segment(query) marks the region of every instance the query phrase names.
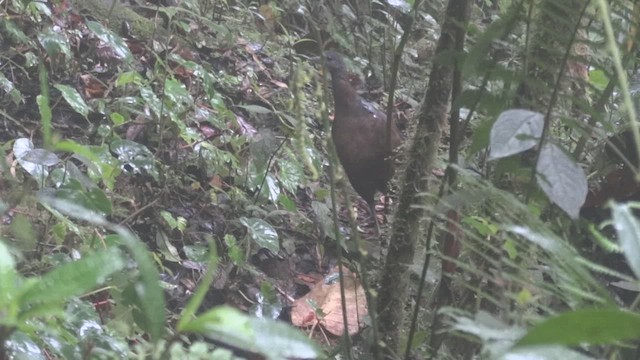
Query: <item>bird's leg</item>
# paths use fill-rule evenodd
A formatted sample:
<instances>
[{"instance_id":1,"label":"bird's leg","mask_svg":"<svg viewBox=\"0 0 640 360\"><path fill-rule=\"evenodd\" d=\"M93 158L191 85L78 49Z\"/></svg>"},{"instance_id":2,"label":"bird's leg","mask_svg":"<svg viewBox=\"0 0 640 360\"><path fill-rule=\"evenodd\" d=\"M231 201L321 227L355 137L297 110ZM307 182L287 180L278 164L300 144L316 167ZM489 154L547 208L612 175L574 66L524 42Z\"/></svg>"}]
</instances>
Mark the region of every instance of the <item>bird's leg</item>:
<instances>
[{"instance_id":1,"label":"bird's leg","mask_svg":"<svg viewBox=\"0 0 640 360\"><path fill-rule=\"evenodd\" d=\"M381 233L380 232L379 223L378 225L377 218L375 208L375 202L372 198L371 200L367 201L370 211L372 217L374 222L376 234L376 235L379 239Z\"/></svg>"}]
</instances>

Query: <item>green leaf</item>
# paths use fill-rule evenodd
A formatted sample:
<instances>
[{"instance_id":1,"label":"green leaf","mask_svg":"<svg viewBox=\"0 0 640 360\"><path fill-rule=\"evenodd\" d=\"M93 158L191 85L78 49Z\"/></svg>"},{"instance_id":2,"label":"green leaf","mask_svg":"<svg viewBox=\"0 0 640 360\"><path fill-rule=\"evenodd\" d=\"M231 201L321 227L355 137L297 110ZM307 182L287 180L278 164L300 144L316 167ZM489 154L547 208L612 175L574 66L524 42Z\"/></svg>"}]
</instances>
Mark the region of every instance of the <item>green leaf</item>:
<instances>
[{"instance_id":1,"label":"green leaf","mask_svg":"<svg viewBox=\"0 0 640 360\"><path fill-rule=\"evenodd\" d=\"M635 275L636 279L640 279L640 224L633 214L629 205L625 204L614 204L612 207L612 215L614 228L616 229L621 247L629 265Z\"/></svg>"},{"instance_id":2,"label":"green leaf","mask_svg":"<svg viewBox=\"0 0 640 360\"><path fill-rule=\"evenodd\" d=\"M9 341L5 343L10 354L9 358L16 360L46 360L52 358L49 356L45 356L45 354L40 347L33 339L23 332L17 331L10 335Z\"/></svg>"},{"instance_id":3,"label":"green leaf","mask_svg":"<svg viewBox=\"0 0 640 360\"><path fill-rule=\"evenodd\" d=\"M497 357L497 360L548 360L552 359L573 360L594 360L594 358L584 355L576 351L558 346L539 346L534 347L530 347L514 349L501 356Z\"/></svg>"},{"instance_id":4,"label":"green leaf","mask_svg":"<svg viewBox=\"0 0 640 360\"><path fill-rule=\"evenodd\" d=\"M90 222L95 225L102 226L118 234L122 244L126 246L131 255L138 265L139 275L139 280L134 287L137 298L138 297L145 322L141 325L151 336L154 340L158 340L164 331L165 315L164 296L160 285L158 272L146 246L124 227L109 223L101 214L65 199L59 199L47 192L39 192L38 199L45 205L50 206L66 215Z\"/></svg>"},{"instance_id":5,"label":"green leaf","mask_svg":"<svg viewBox=\"0 0 640 360\"><path fill-rule=\"evenodd\" d=\"M513 155L529 149L537 145L542 134L544 122L544 116L539 113L527 110L513 109L502 112L492 127L490 135L490 151L489 160L493 160Z\"/></svg>"},{"instance_id":6,"label":"green leaf","mask_svg":"<svg viewBox=\"0 0 640 360\"><path fill-rule=\"evenodd\" d=\"M108 29L104 27L99 23L94 21L87 21L86 24L88 29L94 33L99 39L107 44L114 50L115 54L118 58L123 59L127 62L131 62L133 58L131 53L127 45L122 38L112 32Z\"/></svg>"},{"instance_id":7,"label":"green leaf","mask_svg":"<svg viewBox=\"0 0 640 360\"><path fill-rule=\"evenodd\" d=\"M112 156L108 145L96 146L90 146L79 144L70 140L65 140L57 142L55 146L56 150L64 151L74 153L74 157L84 163L87 167L90 176L99 176L108 188L112 189L116 178L120 173L120 163Z\"/></svg>"},{"instance_id":8,"label":"green leaf","mask_svg":"<svg viewBox=\"0 0 640 360\"><path fill-rule=\"evenodd\" d=\"M200 282L196 291L190 299L183 311L176 327L178 331L183 332L189 327L197 310L200 306L214 279L214 275L217 269L217 265L219 260L217 252L216 243L213 239L209 239L209 252L210 252L207 270Z\"/></svg>"},{"instance_id":9,"label":"green leaf","mask_svg":"<svg viewBox=\"0 0 640 360\"><path fill-rule=\"evenodd\" d=\"M15 268L15 262L11 254L7 245L0 238L0 308L5 309L6 313L12 306L10 305L16 305L14 302L17 291L18 281L19 276ZM12 314L5 313L4 316L10 318Z\"/></svg>"},{"instance_id":10,"label":"green leaf","mask_svg":"<svg viewBox=\"0 0 640 360\"><path fill-rule=\"evenodd\" d=\"M48 175L48 171L46 166L39 164L34 163L30 161L24 159L25 156L33 150L34 150L34 146L30 139L26 138L20 138L15 140L13 147L13 151L17 161L20 166L36 180L40 185L40 186L44 186L44 181Z\"/></svg>"},{"instance_id":11,"label":"green leaf","mask_svg":"<svg viewBox=\"0 0 640 360\"><path fill-rule=\"evenodd\" d=\"M77 90L69 86L61 84L56 84L55 87L57 89L61 92L64 98L67 102L73 109L84 117L87 118L90 109L89 108L82 97Z\"/></svg>"},{"instance_id":12,"label":"green leaf","mask_svg":"<svg viewBox=\"0 0 640 360\"><path fill-rule=\"evenodd\" d=\"M236 347L251 352L263 354L269 359L277 360L289 358L316 358L320 356L320 352L313 343L298 331L284 324L272 320L252 318L231 307L225 306L220 306L203 314L186 325L183 330L200 334L216 341Z\"/></svg>"},{"instance_id":13,"label":"green leaf","mask_svg":"<svg viewBox=\"0 0 640 360\"><path fill-rule=\"evenodd\" d=\"M582 309L559 315L544 321L530 329L526 335L518 341L517 346L556 344L561 345L577 345L584 343L595 345L602 344L612 344L622 341L640 338L640 314L616 309Z\"/></svg>"},{"instance_id":14,"label":"green leaf","mask_svg":"<svg viewBox=\"0 0 640 360\"><path fill-rule=\"evenodd\" d=\"M541 149L536 169L538 184L552 202L556 204L572 218L577 219L579 215L580 208L585 202L588 190L587 178L582 167L566 154L564 150L555 144L549 143L545 143Z\"/></svg>"},{"instance_id":15,"label":"green leaf","mask_svg":"<svg viewBox=\"0 0 640 360\"><path fill-rule=\"evenodd\" d=\"M71 58L72 56L70 45L67 38L63 33L56 32L51 29L52 28L48 28L43 31L38 33L38 40L49 56L53 58L58 58L58 55L63 54L67 58Z\"/></svg>"},{"instance_id":16,"label":"green leaf","mask_svg":"<svg viewBox=\"0 0 640 360\"><path fill-rule=\"evenodd\" d=\"M124 268L124 263L120 251L116 248L108 248L108 249L89 255L80 260L60 266L41 277L37 284L29 288L26 292L21 295L20 301L22 304L47 303L59 303L71 297L78 296L105 282L108 276Z\"/></svg>"},{"instance_id":17,"label":"green leaf","mask_svg":"<svg viewBox=\"0 0 640 360\"><path fill-rule=\"evenodd\" d=\"M145 103L153 112L159 119L162 115L161 112L162 107L162 103L155 93L149 88L145 86L140 89L140 94Z\"/></svg>"},{"instance_id":18,"label":"green leaf","mask_svg":"<svg viewBox=\"0 0 640 360\"><path fill-rule=\"evenodd\" d=\"M15 105L17 105L24 102L24 98L21 92L16 88L15 84L6 78L4 74L0 73L0 87L6 94L10 96Z\"/></svg>"},{"instance_id":19,"label":"green leaf","mask_svg":"<svg viewBox=\"0 0 640 360\"><path fill-rule=\"evenodd\" d=\"M177 105L193 105L193 99L183 84L174 79L167 79L165 82L164 94L166 98L172 102Z\"/></svg>"},{"instance_id":20,"label":"green leaf","mask_svg":"<svg viewBox=\"0 0 640 360\"><path fill-rule=\"evenodd\" d=\"M263 114L269 114L274 112L270 109L257 105L238 105L236 106L244 109L250 113Z\"/></svg>"},{"instance_id":21,"label":"green leaf","mask_svg":"<svg viewBox=\"0 0 640 360\"><path fill-rule=\"evenodd\" d=\"M129 84L134 84L138 85L142 83L143 82L143 78L142 77L138 72L134 71L129 71L131 72L124 72L119 75L115 83L117 87L123 86Z\"/></svg>"},{"instance_id":22,"label":"green leaf","mask_svg":"<svg viewBox=\"0 0 640 360\"><path fill-rule=\"evenodd\" d=\"M589 79L590 83L596 87L597 89L601 91L605 89L608 84L610 80L608 76L606 74L602 69L595 69L589 72Z\"/></svg>"},{"instance_id":23,"label":"green leaf","mask_svg":"<svg viewBox=\"0 0 640 360\"><path fill-rule=\"evenodd\" d=\"M2 23L2 30L7 36L9 38L17 43L29 45L29 47L33 47L31 40L23 31L20 27L15 25L17 24L8 17L4 17Z\"/></svg>"},{"instance_id":24,"label":"green leaf","mask_svg":"<svg viewBox=\"0 0 640 360\"><path fill-rule=\"evenodd\" d=\"M54 153L50 151L43 149L33 149L21 155L21 159L26 161L40 165L47 166L52 166L56 165L61 162L60 158Z\"/></svg>"},{"instance_id":25,"label":"green leaf","mask_svg":"<svg viewBox=\"0 0 640 360\"><path fill-rule=\"evenodd\" d=\"M306 180L303 168L288 148L287 151L287 158L278 160L279 173L278 171L278 179L284 188L291 193L295 193L299 186L303 187Z\"/></svg>"},{"instance_id":26,"label":"green leaf","mask_svg":"<svg viewBox=\"0 0 640 360\"><path fill-rule=\"evenodd\" d=\"M279 252L279 246L278 235L275 229L269 224L262 219L241 217L238 221L247 228L249 236L261 247L274 252Z\"/></svg>"},{"instance_id":27,"label":"green leaf","mask_svg":"<svg viewBox=\"0 0 640 360\"><path fill-rule=\"evenodd\" d=\"M165 308L164 295L160 285L160 277L149 251L145 245L128 230L122 226L114 225L109 225L108 228L120 235L121 243L125 245L138 265L139 275L139 279L134 287L137 296L144 316L144 323L140 324L151 336L154 341L159 340L164 332L165 320Z\"/></svg>"},{"instance_id":28,"label":"green leaf","mask_svg":"<svg viewBox=\"0 0 640 360\"><path fill-rule=\"evenodd\" d=\"M140 144L129 140L123 139L125 140L114 140L111 144L111 149L118 157L121 162L128 165L132 168L134 173L150 174L157 181L159 175L155 166L155 160L153 155L146 146Z\"/></svg>"}]
</instances>

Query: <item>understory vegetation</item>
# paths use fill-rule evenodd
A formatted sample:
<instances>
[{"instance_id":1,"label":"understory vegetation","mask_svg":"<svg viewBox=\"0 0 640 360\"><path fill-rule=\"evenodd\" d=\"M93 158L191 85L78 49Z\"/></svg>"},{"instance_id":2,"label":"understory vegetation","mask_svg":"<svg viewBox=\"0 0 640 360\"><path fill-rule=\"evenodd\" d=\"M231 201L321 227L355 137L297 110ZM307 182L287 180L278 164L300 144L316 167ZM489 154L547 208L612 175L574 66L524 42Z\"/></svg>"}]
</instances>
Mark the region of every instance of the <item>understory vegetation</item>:
<instances>
[{"instance_id":1,"label":"understory vegetation","mask_svg":"<svg viewBox=\"0 0 640 360\"><path fill-rule=\"evenodd\" d=\"M0 0L0 282L0 359L640 359L640 185L640 129L638 125L638 28L640 3L626 0L247 1L181 0ZM336 156L331 137L333 99L323 51L330 49L344 55L352 87L396 122L404 140L392 159L397 169L388 195L378 194L373 218L366 203L353 191Z\"/></svg>"}]
</instances>

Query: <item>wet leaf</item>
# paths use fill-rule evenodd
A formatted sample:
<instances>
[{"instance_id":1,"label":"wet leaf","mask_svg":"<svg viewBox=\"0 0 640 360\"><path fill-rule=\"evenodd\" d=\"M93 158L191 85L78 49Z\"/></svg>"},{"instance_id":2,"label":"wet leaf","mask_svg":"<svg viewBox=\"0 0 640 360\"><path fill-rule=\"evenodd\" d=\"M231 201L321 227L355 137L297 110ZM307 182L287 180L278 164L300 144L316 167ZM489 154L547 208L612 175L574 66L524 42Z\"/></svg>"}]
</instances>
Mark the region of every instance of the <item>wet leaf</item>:
<instances>
[{"instance_id":1,"label":"wet leaf","mask_svg":"<svg viewBox=\"0 0 640 360\"><path fill-rule=\"evenodd\" d=\"M562 345L579 345L585 343L596 345L603 344L614 344L622 341L640 338L640 314L617 309L582 309L568 312L546 319L529 330L525 336L518 341L518 346L539 345L547 345L551 344Z\"/></svg>"},{"instance_id":2,"label":"wet leaf","mask_svg":"<svg viewBox=\"0 0 640 360\"><path fill-rule=\"evenodd\" d=\"M34 178L42 186L44 185L44 181L48 175L47 167L43 165L37 164L30 161L24 159L25 156L34 149L34 146L30 139L25 138L21 138L14 141L13 151L16 159L22 168Z\"/></svg>"},{"instance_id":3,"label":"wet leaf","mask_svg":"<svg viewBox=\"0 0 640 360\"><path fill-rule=\"evenodd\" d=\"M537 175L537 180L539 185L551 201L557 205L573 219L578 219L580 208L585 202L588 190L588 186L586 176L583 169L572 159L567 155L563 149L552 143L545 143L542 147L536 169Z\"/></svg>"},{"instance_id":4,"label":"wet leaf","mask_svg":"<svg viewBox=\"0 0 640 360\"><path fill-rule=\"evenodd\" d=\"M0 308L9 310L11 305L18 306L14 303L17 290L17 280L19 276L15 268L16 263L11 254L7 245L0 239ZM8 317L8 314L4 315Z\"/></svg>"},{"instance_id":5,"label":"wet leaf","mask_svg":"<svg viewBox=\"0 0 640 360\"><path fill-rule=\"evenodd\" d=\"M94 21L87 21L86 25L88 29L94 33L99 39L108 45L114 50L114 54L120 59L124 59L126 62L131 62L133 58L131 53L128 47L122 38L112 32L108 29L104 27L99 23Z\"/></svg>"},{"instance_id":6,"label":"wet leaf","mask_svg":"<svg viewBox=\"0 0 640 360\"><path fill-rule=\"evenodd\" d=\"M173 262L180 262L181 258L177 249L171 242L168 237L163 231L157 232L155 237L156 239L156 244L160 252L164 256L165 260Z\"/></svg>"},{"instance_id":7,"label":"wet leaf","mask_svg":"<svg viewBox=\"0 0 640 360\"><path fill-rule=\"evenodd\" d=\"M46 207L50 207L66 215L89 222L95 225L102 226L116 233L120 239L119 243L126 247L138 266L139 277L131 287L142 312L142 320L138 323L155 340L159 339L164 331L165 321L165 307L163 293L159 283L159 274L146 246L126 228L110 223L99 213L71 201L55 197L48 191L41 191L38 195L39 201Z\"/></svg>"},{"instance_id":8,"label":"wet leaf","mask_svg":"<svg viewBox=\"0 0 640 360\"><path fill-rule=\"evenodd\" d=\"M538 346L534 347L528 347L511 350L495 359L500 360L547 360L552 359L575 360L594 360L594 358L586 356L576 351L560 346Z\"/></svg>"},{"instance_id":9,"label":"wet leaf","mask_svg":"<svg viewBox=\"0 0 640 360\"><path fill-rule=\"evenodd\" d=\"M186 325L183 330L200 334L210 339L253 353L263 354L268 359L279 360L289 358L295 358L310 359L319 357L320 353L314 344L298 331L282 323L273 320L252 318L231 307L225 306L220 306L201 315Z\"/></svg>"},{"instance_id":10,"label":"wet leaf","mask_svg":"<svg viewBox=\"0 0 640 360\"><path fill-rule=\"evenodd\" d=\"M279 244L278 235L275 229L269 224L262 219L241 217L238 221L247 228L249 237L256 242L260 247L265 248L274 252L279 252Z\"/></svg>"},{"instance_id":11,"label":"wet leaf","mask_svg":"<svg viewBox=\"0 0 640 360\"><path fill-rule=\"evenodd\" d=\"M38 40L49 56L56 58L61 54L66 58L71 58L72 56L69 43L67 38L63 34L55 32L50 28L38 33Z\"/></svg>"},{"instance_id":12,"label":"wet leaf","mask_svg":"<svg viewBox=\"0 0 640 360\"><path fill-rule=\"evenodd\" d=\"M267 114L272 113L274 112L270 109L266 108L262 106L256 105L238 105L236 106L244 109L250 113L263 114Z\"/></svg>"},{"instance_id":13,"label":"wet leaf","mask_svg":"<svg viewBox=\"0 0 640 360\"><path fill-rule=\"evenodd\" d=\"M87 118L89 112L89 108L82 97L77 91L77 90L69 86L61 84L56 84L55 87L57 89L61 92L64 98L67 102L73 109L84 117Z\"/></svg>"},{"instance_id":14,"label":"wet leaf","mask_svg":"<svg viewBox=\"0 0 640 360\"><path fill-rule=\"evenodd\" d=\"M105 282L110 275L124 268L124 263L120 251L116 248L110 248L85 256L83 259L65 264L56 268L50 272L42 276L35 285L31 286L25 293L21 294L20 301L23 304L46 303L60 303L71 297L80 295Z\"/></svg>"},{"instance_id":15,"label":"wet leaf","mask_svg":"<svg viewBox=\"0 0 640 360\"><path fill-rule=\"evenodd\" d=\"M14 83L7 79L4 74L0 73L0 87L6 94L10 96L14 104L23 103L24 99L21 92L16 88Z\"/></svg>"},{"instance_id":16,"label":"wet leaf","mask_svg":"<svg viewBox=\"0 0 640 360\"><path fill-rule=\"evenodd\" d=\"M278 178L284 189L291 193L295 194L299 186L303 187L306 180L303 167L295 158L293 154L292 155L289 149L287 158L278 161L278 165L279 169L278 174Z\"/></svg>"},{"instance_id":17,"label":"wet leaf","mask_svg":"<svg viewBox=\"0 0 640 360\"><path fill-rule=\"evenodd\" d=\"M158 118L161 117L162 104L160 100L154 92L149 88L145 86L140 89L140 94L144 101L144 102ZM166 109L165 112L166 114Z\"/></svg>"},{"instance_id":18,"label":"wet leaf","mask_svg":"<svg viewBox=\"0 0 640 360\"><path fill-rule=\"evenodd\" d=\"M111 144L111 149L118 157L121 162L131 167L134 173L148 174L157 179L159 175L155 167L155 160L153 155L146 146L140 144L126 139L114 140Z\"/></svg>"},{"instance_id":19,"label":"wet leaf","mask_svg":"<svg viewBox=\"0 0 640 360\"><path fill-rule=\"evenodd\" d=\"M516 109L505 111L501 114L493 125L490 134L490 151L489 160L493 160L513 155L527 150L537 145L543 129L544 121L544 116L539 113L526 110Z\"/></svg>"},{"instance_id":20,"label":"wet leaf","mask_svg":"<svg viewBox=\"0 0 640 360\"><path fill-rule=\"evenodd\" d=\"M612 207L613 224L619 238L619 242L629 266L635 275L636 279L640 279L640 224L632 212L631 207L625 204L614 204Z\"/></svg>"},{"instance_id":21,"label":"wet leaf","mask_svg":"<svg viewBox=\"0 0 640 360\"><path fill-rule=\"evenodd\" d=\"M174 79L167 79L165 82L164 94L170 101L177 105L189 105L193 104L193 99L185 87L182 83Z\"/></svg>"},{"instance_id":22,"label":"wet leaf","mask_svg":"<svg viewBox=\"0 0 640 360\"><path fill-rule=\"evenodd\" d=\"M27 152L22 155L22 160L30 162L36 164L46 166L52 166L57 164L61 161L56 154L50 151L43 149L34 149Z\"/></svg>"}]
</instances>

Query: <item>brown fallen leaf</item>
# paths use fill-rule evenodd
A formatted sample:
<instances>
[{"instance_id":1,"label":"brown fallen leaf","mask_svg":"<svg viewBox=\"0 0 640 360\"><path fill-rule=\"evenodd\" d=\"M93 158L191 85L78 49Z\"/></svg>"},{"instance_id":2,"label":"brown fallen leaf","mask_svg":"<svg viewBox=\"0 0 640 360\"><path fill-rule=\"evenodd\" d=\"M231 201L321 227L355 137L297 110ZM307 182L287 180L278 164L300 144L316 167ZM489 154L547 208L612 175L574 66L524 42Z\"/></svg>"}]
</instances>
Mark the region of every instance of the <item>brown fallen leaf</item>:
<instances>
[{"instance_id":1,"label":"brown fallen leaf","mask_svg":"<svg viewBox=\"0 0 640 360\"><path fill-rule=\"evenodd\" d=\"M308 327L318 323L333 335L339 336L343 335L345 329L342 310L339 278L337 267L334 272L315 285L308 294L296 300L293 304L291 314L292 323L296 326L303 327ZM358 333L364 318L368 313L367 305L364 290L359 281L353 273L345 268L343 275L345 290L345 299L347 319L347 328L350 335Z\"/></svg>"}]
</instances>

